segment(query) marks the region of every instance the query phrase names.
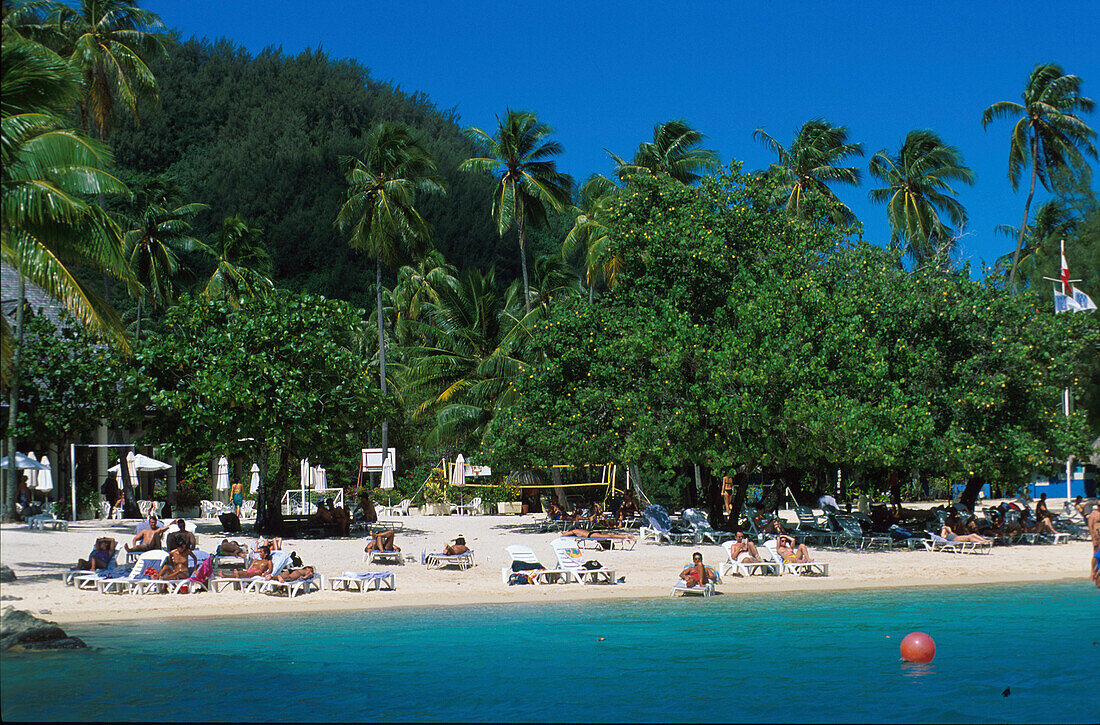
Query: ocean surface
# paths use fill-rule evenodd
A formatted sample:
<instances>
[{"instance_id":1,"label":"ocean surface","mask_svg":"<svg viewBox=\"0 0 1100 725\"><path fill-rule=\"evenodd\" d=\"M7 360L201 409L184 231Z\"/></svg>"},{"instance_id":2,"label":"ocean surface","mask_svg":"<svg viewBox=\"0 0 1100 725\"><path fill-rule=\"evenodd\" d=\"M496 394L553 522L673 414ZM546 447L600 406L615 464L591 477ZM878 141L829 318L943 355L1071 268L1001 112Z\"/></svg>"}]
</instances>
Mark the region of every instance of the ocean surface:
<instances>
[{"instance_id":1,"label":"ocean surface","mask_svg":"<svg viewBox=\"0 0 1100 725\"><path fill-rule=\"evenodd\" d=\"M0 661L0 713L4 720L244 721L504 721L1027 722L1096 722L1100 717L1096 696L1100 657L1100 591L1085 582L1003 587L933 588L630 601L420 608L352 613L251 617L246 610L235 618L72 626L69 632L85 639L91 651L5 656ZM912 630L928 632L938 644L935 661L927 666L899 661L900 640Z\"/></svg>"}]
</instances>

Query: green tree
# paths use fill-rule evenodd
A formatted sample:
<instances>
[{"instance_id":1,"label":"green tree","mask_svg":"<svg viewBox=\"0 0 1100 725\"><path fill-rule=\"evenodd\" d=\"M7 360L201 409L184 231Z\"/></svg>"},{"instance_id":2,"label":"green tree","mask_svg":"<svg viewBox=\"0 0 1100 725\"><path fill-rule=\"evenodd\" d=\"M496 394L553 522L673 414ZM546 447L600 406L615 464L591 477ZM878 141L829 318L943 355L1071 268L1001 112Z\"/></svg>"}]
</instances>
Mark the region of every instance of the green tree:
<instances>
[{"instance_id":1,"label":"green tree","mask_svg":"<svg viewBox=\"0 0 1100 725\"><path fill-rule=\"evenodd\" d=\"M117 403L120 419L142 422L148 439L163 443L184 462L221 454L247 454L261 465L261 488L258 500L257 531L271 533L281 530L281 496L286 489L292 459L307 457L323 465L358 457L361 440L385 413L381 396L355 347L355 329L363 313L343 302L278 290L269 296L243 298L239 309L218 300L206 301L185 295L167 314L167 334L152 333L121 374L122 386ZM268 459L276 462L273 477L268 469Z\"/></svg>"},{"instance_id":2,"label":"green tree","mask_svg":"<svg viewBox=\"0 0 1100 725\"><path fill-rule=\"evenodd\" d=\"M179 252L195 250L201 243L192 234L190 219L207 205L195 203L176 205L170 199L171 193L163 180L157 180L137 195L129 230L124 233L125 252L132 272L143 287L138 293L135 339L141 339L142 300L148 295L154 309L169 302L173 294L173 277L180 271Z\"/></svg>"},{"instance_id":3,"label":"green tree","mask_svg":"<svg viewBox=\"0 0 1100 725\"><path fill-rule=\"evenodd\" d=\"M1024 245L1018 257L1015 252L1010 252L996 259L996 269L1002 272L1007 270L1011 273L1013 263L1017 261L1017 267L1025 270L1024 275L1029 287L1036 287L1041 279L1042 274L1036 274L1039 260L1051 257L1060 253L1060 241L1074 234L1080 220L1066 204L1057 199L1050 199L1037 208L1033 219L1024 231ZM1010 225L998 225L995 230L999 235L1018 239L1020 230Z\"/></svg>"},{"instance_id":4,"label":"green tree","mask_svg":"<svg viewBox=\"0 0 1100 725\"><path fill-rule=\"evenodd\" d=\"M1048 191L1052 190L1053 173L1060 169L1069 170L1074 176L1087 178L1091 175L1083 154L1097 159L1097 151L1092 141L1097 135L1078 114L1092 112L1094 101L1080 94L1082 78L1065 74L1061 66L1053 63L1040 63L1031 71L1022 96L1022 104L1009 101L996 102L983 112L982 123L984 129L996 118L1019 118L1012 130L1009 153L1008 174L1013 190L1017 190L1024 166L1031 165L1029 191L1018 235L1009 282L1010 288L1014 289L1028 219L1037 179Z\"/></svg>"},{"instance_id":5,"label":"green tree","mask_svg":"<svg viewBox=\"0 0 1100 725\"><path fill-rule=\"evenodd\" d=\"M852 156L863 156L862 143L848 143L848 127L835 125L821 118L808 121L799 129L788 149L760 128L755 130L752 136L778 155L778 162L772 165L766 173L778 181L780 190L786 195L785 208L791 216L800 216L807 194L817 193L831 200L837 205L839 221L850 223L856 220L851 210L838 199L828 184L843 184L858 186L860 182L860 170L855 167L843 167L838 164Z\"/></svg>"},{"instance_id":6,"label":"green tree","mask_svg":"<svg viewBox=\"0 0 1100 725\"><path fill-rule=\"evenodd\" d=\"M18 413L25 280L29 279L59 300L82 324L124 346L126 342L116 313L77 278L73 270L79 264L127 279L128 273L117 226L100 208L84 200L87 195L129 192L123 184L106 171L112 161L108 149L65 127L62 116L70 108L80 86L60 56L38 44L15 37L2 45L2 142L0 156L0 258L18 271L17 309L14 332L4 320L2 332L7 364L3 365L9 396L8 450L15 450L12 433ZM5 500L9 517L14 515L15 484L9 484ZM7 481L16 481L13 456Z\"/></svg>"},{"instance_id":7,"label":"green tree","mask_svg":"<svg viewBox=\"0 0 1100 725\"><path fill-rule=\"evenodd\" d=\"M566 260L580 255L584 272L584 284L588 291L589 301L592 301L595 288L599 283L609 288L614 286L620 273L625 269L626 261L622 254L610 254L609 249L610 238L606 221L619 189L615 184L605 177L597 174L592 176L581 186L579 203L571 209L573 224L562 243L562 255Z\"/></svg>"},{"instance_id":8,"label":"green tree","mask_svg":"<svg viewBox=\"0 0 1100 725\"><path fill-rule=\"evenodd\" d=\"M695 184L702 178L702 174L717 170L720 166L716 151L698 148L706 136L694 129L684 120L678 119L655 125L652 142L641 142L632 160L628 163L613 154L609 154L616 165L619 178L623 181L642 170L655 174L666 174L685 185Z\"/></svg>"},{"instance_id":9,"label":"green tree","mask_svg":"<svg viewBox=\"0 0 1100 725\"><path fill-rule=\"evenodd\" d=\"M88 134L105 140L114 126L115 105L121 105L136 117L143 102L157 102L156 80L146 63L163 49L163 37L155 30L164 27L158 16L123 0L81 0L79 7L56 3L52 21L66 41L64 53L73 68L80 74L83 90L78 106L83 127Z\"/></svg>"},{"instance_id":10,"label":"green tree","mask_svg":"<svg viewBox=\"0 0 1100 725\"><path fill-rule=\"evenodd\" d=\"M434 162L408 127L402 124L384 123L373 128L365 141L362 157L343 157L341 161L348 185L347 197L336 218L336 224L342 232L347 234L351 248L365 251L376 260L376 286L379 366L382 395L387 393L386 370L386 345L384 331L382 269L383 264L392 266L413 252L421 252L430 243L430 229L416 208L416 193L428 191L442 192L443 188ZM388 421L382 421L382 449L388 450Z\"/></svg>"},{"instance_id":11,"label":"green tree","mask_svg":"<svg viewBox=\"0 0 1100 725\"><path fill-rule=\"evenodd\" d=\"M875 154L870 160L870 174L887 186L872 190L869 197L873 202L886 205L888 218L892 229L891 243L902 249L920 266L951 252L956 242L955 231L945 224L941 216L946 216L957 228L965 225L967 218L965 207L955 198L957 193L951 184L957 182L973 185L976 176L964 163L961 152L957 148L947 145L931 130L912 130L897 153L891 156L884 149Z\"/></svg>"},{"instance_id":12,"label":"green tree","mask_svg":"<svg viewBox=\"0 0 1100 725\"><path fill-rule=\"evenodd\" d=\"M547 206L560 211L569 200L570 177L557 171L555 157L563 151L559 143L548 139L553 130L547 125L539 121L533 113L509 109L493 135L477 127L469 128L468 133L480 147L484 155L468 159L459 166L461 170L492 174L496 180L492 213L500 236L517 226L526 313L532 311L526 254L526 225L539 226L546 222Z\"/></svg>"},{"instance_id":13,"label":"green tree","mask_svg":"<svg viewBox=\"0 0 1100 725\"><path fill-rule=\"evenodd\" d=\"M206 299L224 299L236 307L244 297L267 295L274 287L267 275L270 264L270 257L263 243L263 231L237 215L224 219L214 243L209 245L200 242L197 248L213 260L215 264L213 271L202 293Z\"/></svg>"}]
</instances>

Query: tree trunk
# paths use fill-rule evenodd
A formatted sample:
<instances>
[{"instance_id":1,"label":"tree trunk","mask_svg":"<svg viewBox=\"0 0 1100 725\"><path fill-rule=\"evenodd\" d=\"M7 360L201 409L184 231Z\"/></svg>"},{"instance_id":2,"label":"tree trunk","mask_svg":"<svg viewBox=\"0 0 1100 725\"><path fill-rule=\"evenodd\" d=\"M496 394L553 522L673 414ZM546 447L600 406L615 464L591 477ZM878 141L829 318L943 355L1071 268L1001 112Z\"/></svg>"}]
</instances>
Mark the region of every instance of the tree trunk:
<instances>
[{"instance_id":1,"label":"tree trunk","mask_svg":"<svg viewBox=\"0 0 1100 725\"><path fill-rule=\"evenodd\" d=\"M901 501L900 484L900 479L899 472L895 469L891 469L888 475L888 479L891 496L891 503L894 505L900 505Z\"/></svg>"},{"instance_id":2,"label":"tree trunk","mask_svg":"<svg viewBox=\"0 0 1100 725\"><path fill-rule=\"evenodd\" d=\"M139 294L137 301L137 315L135 337L135 342L140 341L141 333L142 305L142 300Z\"/></svg>"},{"instance_id":3,"label":"tree trunk","mask_svg":"<svg viewBox=\"0 0 1100 725\"><path fill-rule=\"evenodd\" d=\"M959 498L959 502L966 506L971 511L973 511L980 491L984 483L982 479L975 477L969 479L962 493Z\"/></svg>"},{"instance_id":4,"label":"tree trunk","mask_svg":"<svg viewBox=\"0 0 1100 725\"><path fill-rule=\"evenodd\" d=\"M17 422L20 381L20 365L24 334L25 279L20 268L18 274L18 304L15 323L15 347L13 351L9 379L9 412L7 444L8 467L3 498L6 513L3 518L4 521L15 521L15 506L17 486L16 449L15 427Z\"/></svg>"},{"instance_id":5,"label":"tree trunk","mask_svg":"<svg viewBox=\"0 0 1100 725\"><path fill-rule=\"evenodd\" d=\"M134 483L130 477L130 472L126 455L124 452L119 458L120 473L119 477L123 485L123 494L124 498L123 513L124 518L140 518L140 512L137 505L134 488Z\"/></svg>"},{"instance_id":6,"label":"tree trunk","mask_svg":"<svg viewBox=\"0 0 1100 725\"><path fill-rule=\"evenodd\" d=\"M255 527L257 533L265 535L281 535L283 531L283 522L281 508L281 497L286 488L289 472L290 441L282 441L279 457L279 468L273 480L263 475L264 471L261 472L261 485L259 494L257 498L257 515ZM264 445L262 458L266 462L267 454L266 447Z\"/></svg>"},{"instance_id":7,"label":"tree trunk","mask_svg":"<svg viewBox=\"0 0 1100 725\"><path fill-rule=\"evenodd\" d=\"M384 399L387 393L386 370L386 348L383 319L381 261L379 260L376 266L376 279L377 311L379 346L380 380L380 389ZM388 455L388 421L383 419L382 426L381 440L383 463Z\"/></svg>"},{"instance_id":8,"label":"tree trunk","mask_svg":"<svg viewBox=\"0 0 1100 725\"><path fill-rule=\"evenodd\" d=\"M1010 273L1009 288L1011 292L1016 292L1016 276L1029 214L1030 205L1034 195L1036 183L1038 160L1036 156L1037 150L1037 138L1033 132L1031 143L1032 169L1030 188L1025 207L1023 218L1020 226L1017 244Z\"/></svg>"},{"instance_id":9,"label":"tree trunk","mask_svg":"<svg viewBox=\"0 0 1100 725\"><path fill-rule=\"evenodd\" d=\"M531 310L529 282L526 254L526 238L522 199L517 195L516 213L519 233L519 245L524 291L525 314L529 314Z\"/></svg>"},{"instance_id":10,"label":"tree trunk","mask_svg":"<svg viewBox=\"0 0 1100 725\"><path fill-rule=\"evenodd\" d=\"M735 476L735 481L734 488L735 492L730 515L726 524L726 530L735 531L740 529L740 521L742 509L744 508L750 476L747 472Z\"/></svg>"}]
</instances>

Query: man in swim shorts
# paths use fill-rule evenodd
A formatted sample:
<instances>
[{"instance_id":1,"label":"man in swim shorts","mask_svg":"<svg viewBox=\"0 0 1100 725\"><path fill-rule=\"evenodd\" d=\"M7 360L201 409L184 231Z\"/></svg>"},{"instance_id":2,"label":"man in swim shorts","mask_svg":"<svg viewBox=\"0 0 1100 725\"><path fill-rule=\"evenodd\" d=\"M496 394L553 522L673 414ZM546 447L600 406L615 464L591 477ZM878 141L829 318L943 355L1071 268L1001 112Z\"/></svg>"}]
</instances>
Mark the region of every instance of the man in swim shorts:
<instances>
[{"instance_id":1,"label":"man in swim shorts","mask_svg":"<svg viewBox=\"0 0 1100 725\"><path fill-rule=\"evenodd\" d=\"M805 544L796 544L795 540L791 536L783 535L778 538L776 550L786 563L804 563L813 561Z\"/></svg>"},{"instance_id":2,"label":"man in swim shorts","mask_svg":"<svg viewBox=\"0 0 1100 725\"><path fill-rule=\"evenodd\" d=\"M464 554L470 551L466 544L465 540L463 536L458 536L451 543L445 546L443 551L444 555L459 555Z\"/></svg>"},{"instance_id":3,"label":"man in swim shorts","mask_svg":"<svg viewBox=\"0 0 1100 725\"><path fill-rule=\"evenodd\" d=\"M156 527L157 521L155 516L150 516L148 526L140 531L133 537L132 542L124 547L127 552L143 552L161 548L161 539L168 526Z\"/></svg>"},{"instance_id":4,"label":"man in swim shorts","mask_svg":"<svg viewBox=\"0 0 1100 725\"><path fill-rule=\"evenodd\" d=\"M743 532L737 530L734 541L730 545L730 557L732 561L739 562L758 562L762 561L759 555L759 551L753 542L745 538Z\"/></svg>"},{"instance_id":5,"label":"man in swim shorts","mask_svg":"<svg viewBox=\"0 0 1100 725\"><path fill-rule=\"evenodd\" d=\"M709 582L714 580L707 567L703 565L703 558L701 552L695 552L692 556L692 564L684 568L679 577L684 580L688 588L692 588L698 586L704 586Z\"/></svg>"}]
</instances>

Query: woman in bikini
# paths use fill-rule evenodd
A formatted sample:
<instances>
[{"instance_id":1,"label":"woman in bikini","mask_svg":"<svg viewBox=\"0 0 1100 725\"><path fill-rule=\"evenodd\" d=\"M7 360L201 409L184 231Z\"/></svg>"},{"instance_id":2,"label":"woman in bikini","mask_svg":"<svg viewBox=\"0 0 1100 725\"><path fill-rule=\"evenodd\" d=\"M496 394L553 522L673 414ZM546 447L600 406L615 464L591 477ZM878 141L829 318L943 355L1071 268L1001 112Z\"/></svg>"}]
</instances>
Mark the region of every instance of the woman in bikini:
<instances>
[{"instance_id":1,"label":"woman in bikini","mask_svg":"<svg viewBox=\"0 0 1100 725\"><path fill-rule=\"evenodd\" d=\"M944 525L941 529L941 536L948 541L956 541L980 543L992 543L992 541L978 534L955 534L950 526Z\"/></svg>"},{"instance_id":2,"label":"woman in bikini","mask_svg":"<svg viewBox=\"0 0 1100 725\"><path fill-rule=\"evenodd\" d=\"M170 553L169 559L160 572L159 578L163 580L176 580L186 578L190 575L189 566L189 559L195 556L187 549L181 547L173 549Z\"/></svg>"},{"instance_id":3,"label":"woman in bikini","mask_svg":"<svg viewBox=\"0 0 1100 725\"><path fill-rule=\"evenodd\" d=\"M261 549L261 558L256 560L252 561L248 569L242 570L220 570L217 576L227 578L249 578L257 576L263 576L270 578L273 565L271 559L271 549L264 545Z\"/></svg>"},{"instance_id":4,"label":"woman in bikini","mask_svg":"<svg viewBox=\"0 0 1100 725\"><path fill-rule=\"evenodd\" d=\"M608 532L595 533L580 528L576 528L562 533L563 537L587 538L598 539L609 539L628 540L632 541L636 538L632 535L621 534Z\"/></svg>"}]
</instances>

